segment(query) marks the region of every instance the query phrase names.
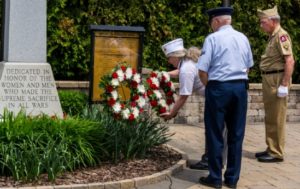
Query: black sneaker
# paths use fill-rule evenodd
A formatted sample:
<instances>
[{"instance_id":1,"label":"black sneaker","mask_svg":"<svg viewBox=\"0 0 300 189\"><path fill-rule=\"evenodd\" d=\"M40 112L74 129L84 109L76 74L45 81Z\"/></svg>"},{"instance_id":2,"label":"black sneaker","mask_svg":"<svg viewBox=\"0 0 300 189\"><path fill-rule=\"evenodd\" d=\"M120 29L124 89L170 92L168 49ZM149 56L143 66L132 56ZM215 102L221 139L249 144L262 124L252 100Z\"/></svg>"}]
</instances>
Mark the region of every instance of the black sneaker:
<instances>
[{"instance_id":1,"label":"black sneaker","mask_svg":"<svg viewBox=\"0 0 300 189\"><path fill-rule=\"evenodd\" d=\"M202 177L199 179L199 183L206 186L218 189L222 188L222 184L214 183L210 181L209 181L208 177Z\"/></svg>"},{"instance_id":2,"label":"black sneaker","mask_svg":"<svg viewBox=\"0 0 300 189\"><path fill-rule=\"evenodd\" d=\"M267 151L262 151L264 152L259 152L255 153L255 157L258 158L269 154L268 153Z\"/></svg>"},{"instance_id":3,"label":"black sneaker","mask_svg":"<svg viewBox=\"0 0 300 189\"><path fill-rule=\"evenodd\" d=\"M235 184L227 183L225 180L224 185L229 188L236 189L237 188L237 184Z\"/></svg>"},{"instance_id":4,"label":"black sneaker","mask_svg":"<svg viewBox=\"0 0 300 189\"><path fill-rule=\"evenodd\" d=\"M201 158L201 161L206 162L208 162L208 154L206 153L204 153Z\"/></svg>"}]
</instances>

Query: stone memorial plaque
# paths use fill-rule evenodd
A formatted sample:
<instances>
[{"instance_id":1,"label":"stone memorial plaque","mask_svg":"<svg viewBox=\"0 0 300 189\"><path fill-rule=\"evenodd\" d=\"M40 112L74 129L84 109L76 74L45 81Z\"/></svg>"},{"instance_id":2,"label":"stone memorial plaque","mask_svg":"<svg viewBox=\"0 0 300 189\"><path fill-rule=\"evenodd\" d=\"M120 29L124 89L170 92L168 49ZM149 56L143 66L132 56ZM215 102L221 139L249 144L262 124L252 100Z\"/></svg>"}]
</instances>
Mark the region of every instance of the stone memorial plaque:
<instances>
[{"instance_id":1,"label":"stone memorial plaque","mask_svg":"<svg viewBox=\"0 0 300 189\"><path fill-rule=\"evenodd\" d=\"M55 82L50 65L46 63L39 63L39 65L32 63L33 64L27 63L9 63L4 63L0 64L0 70L2 70L0 77L0 109L3 110L6 108L11 111L18 113L22 109L24 109L28 115L38 115L42 113L52 115L56 115L61 118L62 112L56 88Z\"/></svg>"}]
</instances>

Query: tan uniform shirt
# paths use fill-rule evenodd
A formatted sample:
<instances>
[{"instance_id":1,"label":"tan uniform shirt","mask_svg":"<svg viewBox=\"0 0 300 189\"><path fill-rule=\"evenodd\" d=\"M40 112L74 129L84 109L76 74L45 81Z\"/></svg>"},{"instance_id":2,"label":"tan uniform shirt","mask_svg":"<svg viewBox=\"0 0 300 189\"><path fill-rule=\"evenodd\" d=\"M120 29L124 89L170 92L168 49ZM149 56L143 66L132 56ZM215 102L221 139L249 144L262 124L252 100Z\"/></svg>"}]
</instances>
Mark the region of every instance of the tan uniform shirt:
<instances>
[{"instance_id":1,"label":"tan uniform shirt","mask_svg":"<svg viewBox=\"0 0 300 189\"><path fill-rule=\"evenodd\" d=\"M290 37L286 31L280 26L278 26L270 37L266 48L264 53L261 57L260 68L261 71L266 71L283 70L284 68L285 61L284 56L287 55L292 55L293 57L292 46L292 42Z\"/></svg>"}]
</instances>

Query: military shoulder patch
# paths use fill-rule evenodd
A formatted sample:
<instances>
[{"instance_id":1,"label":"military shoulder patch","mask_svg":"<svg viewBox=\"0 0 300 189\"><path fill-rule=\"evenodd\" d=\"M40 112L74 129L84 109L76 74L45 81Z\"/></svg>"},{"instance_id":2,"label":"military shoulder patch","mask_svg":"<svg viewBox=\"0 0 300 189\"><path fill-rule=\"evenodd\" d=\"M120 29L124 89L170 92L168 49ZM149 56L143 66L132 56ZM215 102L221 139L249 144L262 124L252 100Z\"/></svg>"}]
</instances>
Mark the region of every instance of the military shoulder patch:
<instances>
[{"instance_id":1,"label":"military shoulder patch","mask_svg":"<svg viewBox=\"0 0 300 189\"><path fill-rule=\"evenodd\" d=\"M283 35L281 36L280 37L280 41L283 42L287 41L287 36Z\"/></svg>"}]
</instances>

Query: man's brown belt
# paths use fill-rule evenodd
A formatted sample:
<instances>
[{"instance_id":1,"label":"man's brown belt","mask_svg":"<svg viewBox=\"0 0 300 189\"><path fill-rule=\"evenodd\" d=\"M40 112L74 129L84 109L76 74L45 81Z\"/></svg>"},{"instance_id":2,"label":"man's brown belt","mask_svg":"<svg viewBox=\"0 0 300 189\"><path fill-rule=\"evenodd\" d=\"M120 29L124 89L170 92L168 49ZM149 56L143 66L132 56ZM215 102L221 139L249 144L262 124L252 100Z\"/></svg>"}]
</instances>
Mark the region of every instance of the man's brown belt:
<instances>
[{"instance_id":1,"label":"man's brown belt","mask_svg":"<svg viewBox=\"0 0 300 189\"><path fill-rule=\"evenodd\" d=\"M284 70L274 70L272 71L261 71L262 76L263 75L272 74L284 72Z\"/></svg>"}]
</instances>

